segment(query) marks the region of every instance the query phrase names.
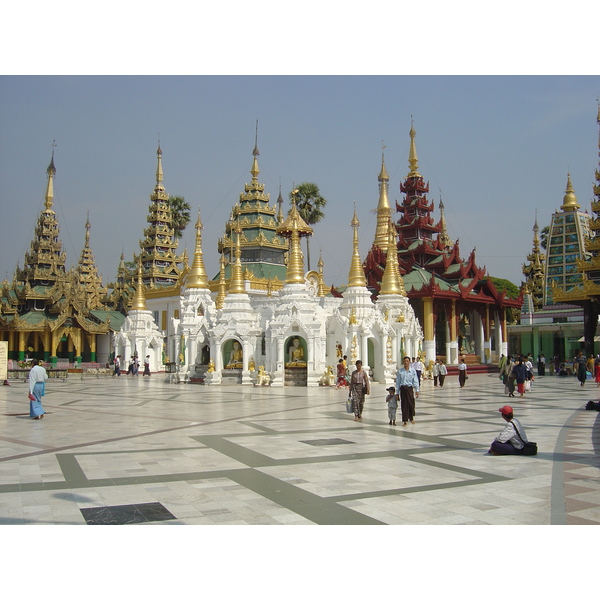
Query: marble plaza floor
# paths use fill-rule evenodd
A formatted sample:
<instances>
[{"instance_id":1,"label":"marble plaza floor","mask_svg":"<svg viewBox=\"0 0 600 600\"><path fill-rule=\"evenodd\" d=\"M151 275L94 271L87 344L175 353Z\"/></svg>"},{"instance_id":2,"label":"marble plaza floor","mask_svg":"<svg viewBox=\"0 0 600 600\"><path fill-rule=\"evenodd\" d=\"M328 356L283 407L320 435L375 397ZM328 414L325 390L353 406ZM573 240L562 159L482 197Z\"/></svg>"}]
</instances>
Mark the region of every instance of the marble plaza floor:
<instances>
[{"instance_id":1,"label":"marble plaza floor","mask_svg":"<svg viewBox=\"0 0 600 600\"><path fill-rule=\"evenodd\" d=\"M416 424L405 427L388 425L384 386L374 384L360 424L345 412L346 392L332 388L257 388L167 384L161 374L150 377L91 378L83 380L77 374L65 382L50 380L44 402L46 417L40 421L28 418L27 384L16 382L0 387L0 524L133 524L158 525L197 524L240 524L304 525L313 524L571 525L600 523L600 413L585 410L586 401L600 398L600 391L592 381L581 388L575 378L539 377L524 399L506 397L496 374L471 375L463 390L452 376L443 388L434 388L431 381L424 382L417 404ZM490 442L504 426L497 408L510 403L531 439L539 444L538 456L495 457L486 454Z\"/></svg>"}]
</instances>

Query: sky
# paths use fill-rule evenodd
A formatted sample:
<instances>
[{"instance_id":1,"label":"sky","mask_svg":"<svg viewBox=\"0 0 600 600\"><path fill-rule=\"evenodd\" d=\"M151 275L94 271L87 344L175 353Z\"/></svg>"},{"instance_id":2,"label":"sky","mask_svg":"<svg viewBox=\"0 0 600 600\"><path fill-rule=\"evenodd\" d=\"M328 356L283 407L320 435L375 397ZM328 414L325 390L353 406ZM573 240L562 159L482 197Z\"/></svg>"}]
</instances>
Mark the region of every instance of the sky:
<instances>
[{"instance_id":1,"label":"sky","mask_svg":"<svg viewBox=\"0 0 600 600\"><path fill-rule=\"evenodd\" d=\"M218 272L217 241L250 173L257 119L260 177L274 202L281 186L285 200L294 183L315 181L328 201L323 222L316 225L310 253L322 252L326 284L345 285L352 251L351 215L356 205L362 258L373 242L382 146L390 179L390 200L401 200L399 185L408 172L409 130L414 122L420 171L430 185L429 199L444 202L449 236L459 239L463 259L476 247L477 263L492 275L520 283L522 265L531 249L535 214L542 228L562 203L568 171L581 206L589 209L598 154L597 98L600 94L598 59L598 5L582 0L543 6L530 0L507 0L500 5L471 0L405 2L376 0L356 6L329 0L284 3L271 1L207 3L106 0L101 6L61 0L49 4L36 1L4 5L0 71L0 279L10 278L29 248L44 199L47 166L55 148L55 204L68 266L76 264L84 244L86 219L89 211L92 250L105 283L114 280L121 252L128 256L138 251L155 182L156 150L160 138L166 192L184 196L192 207L192 223L201 208L204 260L210 277ZM69 553L69 582L83 583L91 557L104 561L122 547L112 567L138 591L147 582L149 597L161 586L198 588L197 570L179 568L187 560L200 561L220 577L201 585L235 585L230 576L232 548L248 548L236 565L251 576L239 577L241 592L269 556L269 581L298 584L296 560L314 556L309 583L319 577L320 585L346 597L363 597L377 586L389 593L388 578L339 577L348 564L341 533L357 541L356 529L336 528L335 539L327 528L262 529L258 540L255 529L202 530L202 544L197 544L197 529L186 530L188 546L166 539L167 554L179 558L177 579L127 578L139 561L140 573L155 556L160 529L127 529L90 544L89 530L61 530L60 552L49 553L36 568L48 582L63 568L65 552L85 545L86 552ZM440 590L449 598L497 590L497 564L489 559L498 531L482 528L461 529L459 542L453 529L437 527L431 530L396 528L361 529L360 542L366 551L363 572L381 570L381 552L401 540L418 558L431 547L452 549L438 565ZM573 544L573 528L552 529L552 544L535 543L550 537L548 528L519 530L539 555L527 561L526 573L516 563L510 575L526 587L535 581L536 593L559 540ZM21 555L44 541L56 548L56 538L44 538L39 528L18 528L11 537L12 570L30 576ZM424 580L431 590L430 562L414 560L402 590L421 593ZM473 576L453 593L447 583L455 574L463 543ZM181 245L193 251L195 230L189 225ZM143 530L154 537L131 550ZM113 544L117 534L125 544Z\"/></svg>"},{"instance_id":2,"label":"sky","mask_svg":"<svg viewBox=\"0 0 600 600\"><path fill-rule=\"evenodd\" d=\"M402 201L399 185L408 174L409 130L414 122L420 171L430 186L429 199L435 201L434 219L439 220L439 199L443 199L449 236L458 241L464 259L475 247L477 265L486 267L490 275L507 279L518 285L522 280L522 266L531 247L536 210L539 227L548 225L552 213L561 206L569 172L581 207L589 210L598 153L597 97L600 92L600 78L592 76L92 76L27 76L0 77L0 175L2 218L0 277L10 279L17 263L22 267L44 201L47 168L53 151L56 170L54 202L68 266L76 263L83 247L88 212L91 226L90 244L104 283L113 282L122 251L127 261L139 250L155 180L157 147L160 141L166 191L186 198L193 215L178 249L193 254L197 213L202 218L204 261L209 278L219 273L217 242L250 174L258 120L259 176L274 205L280 188L287 208L292 185L305 181L316 182L327 201L324 220L315 225L311 246L312 269L321 252L326 285L346 284L352 252L352 215L355 206L359 222L359 250L363 260L374 239L382 152L390 178L389 202Z\"/></svg>"}]
</instances>

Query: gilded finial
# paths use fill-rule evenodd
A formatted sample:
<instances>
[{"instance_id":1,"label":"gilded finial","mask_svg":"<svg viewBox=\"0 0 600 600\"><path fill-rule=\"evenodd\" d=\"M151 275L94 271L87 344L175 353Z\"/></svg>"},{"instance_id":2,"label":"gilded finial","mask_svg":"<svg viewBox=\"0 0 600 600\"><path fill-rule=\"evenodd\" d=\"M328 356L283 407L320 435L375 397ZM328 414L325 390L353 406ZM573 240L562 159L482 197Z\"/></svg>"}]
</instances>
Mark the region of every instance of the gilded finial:
<instances>
[{"instance_id":1,"label":"gilded finial","mask_svg":"<svg viewBox=\"0 0 600 600\"><path fill-rule=\"evenodd\" d=\"M226 295L225 265L225 254L223 253L220 259L220 268L218 293L215 301L215 305L217 309L222 309Z\"/></svg>"},{"instance_id":2,"label":"gilded finial","mask_svg":"<svg viewBox=\"0 0 600 600\"><path fill-rule=\"evenodd\" d=\"M200 216L200 209L198 209L198 218L195 226L196 232L196 240L193 263L187 279L187 287L193 288L209 289L208 281L203 261L201 231L203 227Z\"/></svg>"},{"instance_id":3,"label":"gilded finial","mask_svg":"<svg viewBox=\"0 0 600 600\"><path fill-rule=\"evenodd\" d=\"M354 206L354 211L353 218L351 222L351 225L353 229L353 253L351 261L351 265L349 274L348 287L366 287L366 278L362 266L359 253L358 232L358 228L360 224L356 214L356 209Z\"/></svg>"},{"instance_id":4,"label":"gilded finial","mask_svg":"<svg viewBox=\"0 0 600 600\"><path fill-rule=\"evenodd\" d=\"M386 147L382 145L382 165L380 173L378 177L379 185L379 200L377 210L377 224L374 245L378 246L383 252L387 252L388 242L388 221L391 215L391 210L388 197L389 183L389 178L385 166L383 149Z\"/></svg>"},{"instance_id":5,"label":"gilded finial","mask_svg":"<svg viewBox=\"0 0 600 600\"><path fill-rule=\"evenodd\" d=\"M255 142L255 146L252 153L254 158L253 159L253 165L251 171L253 181L257 181L259 173L260 173L258 165L258 160L259 152L257 143L258 129L258 119L256 122Z\"/></svg>"},{"instance_id":6,"label":"gilded finial","mask_svg":"<svg viewBox=\"0 0 600 600\"><path fill-rule=\"evenodd\" d=\"M323 272L324 262L323 263L321 251L319 255L318 268L318 286L317 297L323 297L327 295L327 289L324 282Z\"/></svg>"},{"instance_id":7,"label":"gilded finial","mask_svg":"<svg viewBox=\"0 0 600 600\"><path fill-rule=\"evenodd\" d=\"M416 148L415 141L416 134L411 115L411 123L410 136L411 138L409 156L409 163L410 169L408 177L420 177L420 173L418 171L418 160Z\"/></svg>"},{"instance_id":8,"label":"gilded finial","mask_svg":"<svg viewBox=\"0 0 600 600\"><path fill-rule=\"evenodd\" d=\"M560 210L567 211L574 211L579 210L580 206L577 201L577 198L575 194L573 189L571 180L570 173L568 173L567 186L565 195L563 199L563 203Z\"/></svg>"},{"instance_id":9,"label":"gilded finial","mask_svg":"<svg viewBox=\"0 0 600 600\"><path fill-rule=\"evenodd\" d=\"M439 236L439 240L443 248L447 248L452 246L453 242L449 236L447 232L447 227L445 217L445 208L441 196L441 188L440 191L440 200L439 204L440 212L440 224L441 230Z\"/></svg>"},{"instance_id":10,"label":"gilded finial","mask_svg":"<svg viewBox=\"0 0 600 600\"><path fill-rule=\"evenodd\" d=\"M294 188L292 192L292 206L285 220L279 226L276 231L277 235L290 239L285 284L305 283L303 255L300 246L300 238L313 234L313 229L303 220L298 211L296 204L296 197L298 190Z\"/></svg>"},{"instance_id":11,"label":"gilded finial","mask_svg":"<svg viewBox=\"0 0 600 600\"><path fill-rule=\"evenodd\" d=\"M143 288L142 275L142 264L140 259L138 264L137 283L136 291L132 301L132 305L131 310L147 310L146 300Z\"/></svg>"},{"instance_id":12,"label":"gilded finial","mask_svg":"<svg viewBox=\"0 0 600 600\"><path fill-rule=\"evenodd\" d=\"M52 211L54 193L53 192L53 181L56 173L56 169L54 165L54 148L56 147L55 140L53 140L52 149L52 154L51 161L47 169L47 177L48 175L47 187L45 197L45 211Z\"/></svg>"},{"instance_id":13,"label":"gilded finial","mask_svg":"<svg viewBox=\"0 0 600 600\"><path fill-rule=\"evenodd\" d=\"M229 294L245 293L246 292L241 263L241 240L240 240L242 232L241 226L238 219L236 222L236 226L235 231L236 235L235 260L231 267L231 276L229 288Z\"/></svg>"},{"instance_id":14,"label":"gilded finial","mask_svg":"<svg viewBox=\"0 0 600 600\"><path fill-rule=\"evenodd\" d=\"M395 228L391 219L388 220L388 246L386 258L386 264L381 283L380 295L406 295L402 279L400 275L397 256L397 250L395 240Z\"/></svg>"}]
</instances>

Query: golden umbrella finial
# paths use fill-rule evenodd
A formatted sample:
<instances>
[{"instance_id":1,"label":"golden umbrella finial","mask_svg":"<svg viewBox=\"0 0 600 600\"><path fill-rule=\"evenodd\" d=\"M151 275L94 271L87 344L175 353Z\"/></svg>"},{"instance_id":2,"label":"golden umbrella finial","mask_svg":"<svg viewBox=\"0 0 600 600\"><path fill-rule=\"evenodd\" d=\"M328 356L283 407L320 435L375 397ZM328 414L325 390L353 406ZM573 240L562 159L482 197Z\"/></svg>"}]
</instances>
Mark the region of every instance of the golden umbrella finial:
<instances>
[{"instance_id":1,"label":"golden umbrella finial","mask_svg":"<svg viewBox=\"0 0 600 600\"><path fill-rule=\"evenodd\" d=\"M395 228L391 219L388 222L388 246L386 258L386 264L381 284L380 295L406 295L402 279L400 275L397 257L397 250L395 240Z\"/></svg>"},{"instance_id":2,"label":"golden umbrella finial","mask_svg":"<svg viewBox=\"0 0 600 600\"><path fill-rule=\"evenodd\" d=\"M237 236L236 243L235 254L234 252L235 260L231 267L232 269L229 290L229 294L246 293L241 264L241 243L240 239L242 231L238 218L236 225L235 232Z\"/></svg>"},{"instance_id":3,"label":"golden umbrella finial","mask_svg":"<svg viewBox=\"0 0 600 600\"><path fill-rule=\"evenodd\" d=\"M140 259L138 264L137 283L136 291L132 301L132 305L131 310L147 310L146 300L143 288L142 275L142 264Z\"/></svg>"},{"instance_id":4,"label":"golden umbrella finial","mask_svg":"<svg viewBox=\"0 0 600 600\"><path fill-rule=\"evenodd\" d=\"M194 288L209 289L208 280L203 261L202 243L201 236L201 231L203 227L200 216L200 209L198 209L198 217L195 228L196 228L196 242L193 262L187 281L187 287Z\"/></svg>"},{"instance_id":5,"label":"golden umbrella finial","mask_svg":"<svg viewBox=\"0 0 600 600\"><path fill-rule=\"evenodd\" d=\"M366 278L363 270L359 252L358 229L360 224L356 214L356 209L354 205L354 211L353 218L350 225L353 227L353 253L352 257L348 283L348 287L366 287Z\"/></svg>"}]
</instances>

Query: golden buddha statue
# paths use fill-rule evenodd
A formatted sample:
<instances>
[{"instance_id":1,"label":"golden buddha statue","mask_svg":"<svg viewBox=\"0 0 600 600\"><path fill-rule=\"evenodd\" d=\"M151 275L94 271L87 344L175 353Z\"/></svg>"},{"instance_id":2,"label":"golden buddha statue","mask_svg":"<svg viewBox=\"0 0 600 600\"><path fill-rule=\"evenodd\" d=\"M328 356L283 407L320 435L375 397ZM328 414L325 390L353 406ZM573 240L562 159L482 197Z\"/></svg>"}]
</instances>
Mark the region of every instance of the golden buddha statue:
<instances>
[{"instance_id":1,"label":"golden buddha statue","mask_svg":"<svg viewBox=\"0 0 600 600\"><path fill-rule=\"evenodd\" d=\"M232 349L230 353L230 359L225 368L230 369L239 369L243 368L243 361L242 363L243 356L243 352L240 343L236 341L234 341Z\"/></svg>"},{"instance_id":2,"label":"golden buddha statue","mask_svg":"<svg viewBox=\"0 0 600 600\"><path fill-rule=\"evenodd\" d=\"M293 342L289 349L289 362L287 362L285 366L294 368L295 367L299 368L308 366L304 358L304 351L302 347L298 338L294 338Z\"/></svg>"}]
</instances>

